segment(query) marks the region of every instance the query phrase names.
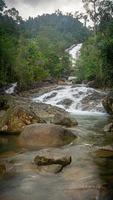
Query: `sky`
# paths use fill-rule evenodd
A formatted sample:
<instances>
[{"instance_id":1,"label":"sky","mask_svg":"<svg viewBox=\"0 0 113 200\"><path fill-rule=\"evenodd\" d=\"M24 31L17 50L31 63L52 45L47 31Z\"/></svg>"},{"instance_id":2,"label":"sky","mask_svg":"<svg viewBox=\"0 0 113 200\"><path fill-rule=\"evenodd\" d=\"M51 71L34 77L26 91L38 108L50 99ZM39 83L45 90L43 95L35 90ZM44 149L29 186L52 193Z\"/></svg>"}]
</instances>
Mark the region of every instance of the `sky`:
<instances>
[{"instance_id":1,"label":"sky","mask_svg":"<svg viewBox=\"0 0 113 200\"><path fill-rule=\"evenodd\" d=\"M83 11L82 0L5 0L6 4L9 7L7 8L15 7L19 12L21 16L25 19L26 19L30 16L33 17L37 17L35 16L40 15L44 13L50 13L54 12L54 11L59 9L65 13L67 12L71 12L74 13L76 11Z\"/></svg>"}]
</instances>

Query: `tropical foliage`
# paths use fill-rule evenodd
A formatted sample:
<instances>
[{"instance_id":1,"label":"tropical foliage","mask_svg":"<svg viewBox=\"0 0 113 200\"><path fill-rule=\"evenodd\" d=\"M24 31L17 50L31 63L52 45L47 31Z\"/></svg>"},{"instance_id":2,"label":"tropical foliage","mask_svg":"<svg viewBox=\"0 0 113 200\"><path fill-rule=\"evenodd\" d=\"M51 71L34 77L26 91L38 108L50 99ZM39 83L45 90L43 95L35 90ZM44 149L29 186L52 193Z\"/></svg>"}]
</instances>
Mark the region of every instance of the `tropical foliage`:
<instances>
[{"instance_id":1,"label":"tropical foliage","mask_svg":"<svg viewBox=\"0 0 113 200\"><path fill-rule=\"evenodd\" d=\"M88 37L89 33L88 29L79 21L70 14L63 14L59 10L52 14L45 14L41 16L34 18L29 17L29 20L24 21L15 8L7 9L4 0L0 0L0 86L2 86L12 82L17 81L20 85L25 87L32 84L45 79L49 77L50 78L58 79L58 78L69 75L70 71L70 61L68 53L64 50L74 43L82 42Z\"/></svg>"}]
</instances>

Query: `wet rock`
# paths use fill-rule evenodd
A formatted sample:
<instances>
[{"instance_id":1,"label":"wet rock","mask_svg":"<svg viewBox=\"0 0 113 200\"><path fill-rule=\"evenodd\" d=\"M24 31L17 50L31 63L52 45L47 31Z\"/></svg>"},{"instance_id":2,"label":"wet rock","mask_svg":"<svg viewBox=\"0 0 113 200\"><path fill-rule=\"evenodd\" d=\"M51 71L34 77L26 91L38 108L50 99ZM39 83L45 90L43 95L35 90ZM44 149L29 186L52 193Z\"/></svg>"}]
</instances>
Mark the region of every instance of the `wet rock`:
<instances>
[{"instance_id":1,"label":"wet rock","mask_svg":"<svg viewBox=\"0 0 113 200\"><path fill-rule=\"evenodd\" d=\"M70 99L65 99L57 103L57 105L62 105L66 106L67 109L70 105L71 107L71 104L74 102Z\"/></svg>"},{"instance_id":2,"label":"wet rock","mask_svg":"<svg viewBox=\"0 0 113 200\"><path fill-rule=\"evenodd\" d=\"M55 92L45 98L45 100L51 99L52 98L56 96L57 94L57 92Z\"/></svg>"},{"instance_id":3,"label":"wet rock","mask_svg":"<svg viewBox=\"0 0 113 200\"><path fill-rule=\"evenodd\" d=\"M96 152L96 157L105 158L113 158L113 146L112 146L108 145L110 146L105 146L100 148L97 150L96 150L95 154Z\"/></svg>"},{"instance_id":4,"label":"wet rock","mask_svg":"<svg viewBox=\"0 0 113 200\"><path fill-rule=\"evenodd\" d=\"M109 114L113 114L113 93L109 93L102 101L102 103L105 109Z\"/></svg>"},{"instance_id":5,"label":"wet rock","mask_svg":"<svg viewBox=\"0 0 113 200\"><path fill-rule=\"evenodd\" d=\"M74 118L73 120L70 116L66 115L68 116L60 114L56 114L53 119L53 122L51 122L57 125L62 125L68 127L73 127L78 125L78 123Z\"/></svg>"},{"instance_id":6,"label":"wet rock","mask_svg":"<svg viewBox=\"0 0 113 200\"><path fill-rule=\"evenodd\" d=\"M65 115L68 113L65 110L57 107L42 103L37 103L32 101L32 99L28 98L21 97L17 96L14 96L8 95L8 102L9 108L8 110L4 110L0 111L0 130L1 130L3 126L4 131L5 130L7 130L7 121L10 121L10 117L12 117L15 112L16 109L21 108L21 110L22 110L28 113L28 116L30 113L32 117L32 115L36 118L38 118L38 121L35 121L35 123L42 122L50 122L50 119L54 117L55 114L60 114L60 113ZM15 113L14 115L16 116Z\"/></svg>"},{"instance_id":7,"label":"wet rock","mask_svg":"<svg viewBox=\"0 0 113 200\"><path fill-rule=\"evenodd\" d=\"M48 122L52 118L57 114L67 115L69 113L67 112L63 109L59 108L55 106L52 106L48 104L40 103L34 103L34 101L31 105L33 112L40 117Z\"/></svg>"},{"instance_id":8,"label":"wet rock","mask_svg":"<svg viewBox=\"0 0 113 200\"><path fill-rule=\"evenodd\" d=\"M60 126L51 124L35 124L25 127L25 128L21 134L19 139L20 145L22 145L24 147L34 149L49 147L53 147L62 146L68 144L73 141L76 137L70 130L65 129Z\"/></svg>"},{"instance_id":9,"label":"wet rock","mask_svg":"<svg viewBox=\"0 0 113 200\"><path fill-rule=\"evenodd\" d=\"M29 125L35 123L44 123L44 120L43 120L34 113L33 112L23 108L24 107L17 106L16 107L12 107L9 109L7 111L4 116L0 126L1 131L5 131L15 133L20 133L26 125Z\"/></svg>"},{"instance_id":10,"label":"wet rock","mask_svg":"<svg viewBox=\"0 0 113 200\"><path fill-rule=\"evenodd\" d=\"M87 103L89 101L96 100L94 101L99 100L101 100L105 95L105 94L95 91L90 91L90 90L88 91L93 93L91 94L90 94L85 97L84 97L82 101L85 103Z\"/></svg>"},{"instance_id":11,"label":"wet rock","mask_svg":"<svg viewBox=\"0 0 113 200\"><path fill-rule=\"evenodd\" d=\"M61 171L62 171L63 168L71 163L71 156L69 156L65 154L60 151L53 149L54 150L50 149L52 150L44 150L40 151L38 155L35 157L34 162L37 165L38 169L42 170L46 170L48 172L57 173Z\"/></svg>"},{"instance_id":12,"label":"wet rock","mask_svg":"<svg viewBox=\"0 0 113 200\"><path fill-rule=\"evenodd\" d=\"M104 132L113 132L113 123L112 122L110 123L104 127Z\"/></svg>"},{"instance_id":13,"label":"wet rock","mask_svg":"<svg viewBox=\"0 0 113 200\"><path fill-rule=\"evenodd\" d=\"M96 111L103 112L105 112L104 108L102 106L101 102L103 98L105 95L106 94L95 91L90 91L89 89L89 92L92 93L84 97L81 101L82 110L85 110L83 111L87 110L88 111L97 109L96 110Z\"/></svg>"}]
</instances>

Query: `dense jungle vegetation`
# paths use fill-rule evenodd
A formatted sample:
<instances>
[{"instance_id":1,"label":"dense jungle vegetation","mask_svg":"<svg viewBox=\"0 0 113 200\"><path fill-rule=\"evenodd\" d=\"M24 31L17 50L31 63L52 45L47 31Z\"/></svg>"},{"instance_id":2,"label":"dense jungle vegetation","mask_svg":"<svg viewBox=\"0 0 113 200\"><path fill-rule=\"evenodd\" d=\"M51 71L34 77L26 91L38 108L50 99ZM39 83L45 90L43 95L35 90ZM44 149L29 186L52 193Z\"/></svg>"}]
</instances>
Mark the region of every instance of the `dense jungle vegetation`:
<instances>
[{"instance_id":1,"label":"dense jungle vegetation","mask_svg":"<svg viewBox=\"0 0 113 200\"><path fill-rule=\"evenodd\" d=\"M87 19L89 17L93 24L93 30L91 36L85 42L81 50L81 54L80 58L77 63L77 69L78 67L77 73L79 80L94 80L98 81L99 85L102 86L112 87L113 85L113 1L111 0L83 0L84 6L86 10L87 15Z\"/></svg>"},{"instance_id":2,"label":"dense jungle vegetation","mask_svg":"<svg viewBox=\"0 0 113 200\"><path fill-rule=\"evenodd\" d=\"M83 25L78 19L73 17L70 13L64 14L59 10L52 14L44 14L35 18L31 18L30 16L28 20L23 20L19 13L15 8L7 9L7 7L4 0L0 0L0 87L16 81L18 82L20 86L25 87L33 84L39 81L49 78L57 79L69 75L70 71L70 61L68 53L64 50L74 44L85 41L89 34L89 30L85 27Z\"/></svg>"}]
</instances>

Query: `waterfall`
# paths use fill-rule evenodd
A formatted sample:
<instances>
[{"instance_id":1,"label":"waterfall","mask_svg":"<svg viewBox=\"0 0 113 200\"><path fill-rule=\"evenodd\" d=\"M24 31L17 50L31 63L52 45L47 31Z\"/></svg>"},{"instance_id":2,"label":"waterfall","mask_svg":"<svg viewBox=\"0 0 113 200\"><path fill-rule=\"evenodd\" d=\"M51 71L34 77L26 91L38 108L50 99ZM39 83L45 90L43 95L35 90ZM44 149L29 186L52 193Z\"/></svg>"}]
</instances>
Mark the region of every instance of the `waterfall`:
<instances>
[{"instance_id":1,"label":"waterfall","mask_svg":"<svg viewBox=\"0 0 113 200\"><path fill-rule=\"evenodd\" d=\"M5 91L6 94L13 94L15 90L15 89L17 86L17 82L10 85L12 86L6 90Z\"/></svg>"},{"instance_id":2,"label":"waterfall","mask_svg":"<svg viewBox=\"0 0 113 200\"><path fill-rule=\"evenodd\" d=\"M74 113L80 113L84 114L89 113L96 113L100 114L105 113L105 111L102 105L102 99L105 95L105 93L88 87L84 85L74 85L76 86L71 85L68 85L64 86L59 86L52 91L42 95L43 96L38 97L33 99L33 101L38 102L40 102L53 105L64 109L69 112ZM77 44L79 45L75 45L71 46L71 47L65 51L68 51L75 63L80 54L80 50L82 46L82 44ZM77 78L75 77L69 77L68 81L69 80L72 80L72 78Z\"/></svg>"}]
</instances>

